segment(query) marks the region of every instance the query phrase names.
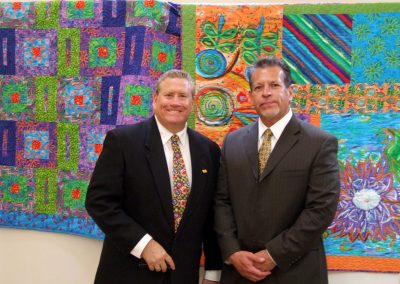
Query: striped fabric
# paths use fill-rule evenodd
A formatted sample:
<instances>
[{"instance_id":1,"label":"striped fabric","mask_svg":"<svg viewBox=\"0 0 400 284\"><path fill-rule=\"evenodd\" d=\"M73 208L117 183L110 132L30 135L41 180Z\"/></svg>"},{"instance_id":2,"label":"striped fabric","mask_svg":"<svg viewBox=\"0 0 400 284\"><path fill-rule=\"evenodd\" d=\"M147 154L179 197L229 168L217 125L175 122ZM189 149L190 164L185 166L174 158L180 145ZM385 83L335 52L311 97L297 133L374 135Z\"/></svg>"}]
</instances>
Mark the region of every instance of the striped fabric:
<instances>
[{"instance_id":1,"label":"striped fabric","mask_svg":"<svg viewBox=\"0 0 400 284\"><path fill-rule=\"evenodd\" d=\"M342 84L350 82L351 57L352 20L350 16L342 14L332 15L312 14L306 15L285 15L283 21L283 59L291 68L294 82L300 84Z\"/></svg>"}]
</instances>

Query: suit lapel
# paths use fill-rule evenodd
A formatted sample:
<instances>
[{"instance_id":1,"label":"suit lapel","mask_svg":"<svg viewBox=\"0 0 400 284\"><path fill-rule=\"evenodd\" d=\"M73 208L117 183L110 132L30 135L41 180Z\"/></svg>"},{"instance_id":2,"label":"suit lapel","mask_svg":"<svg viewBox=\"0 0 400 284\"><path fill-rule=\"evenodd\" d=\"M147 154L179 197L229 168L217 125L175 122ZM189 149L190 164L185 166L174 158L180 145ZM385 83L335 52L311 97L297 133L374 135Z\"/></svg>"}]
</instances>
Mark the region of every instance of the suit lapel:
<instances>
[{"instance_id":1,"label":"suit lapel","mask_svg":"<svg viewBox=\"0 0 400 284\"><path fill-rule=\"evenodd\" d=\"M149 122L146 140L145 141L145 145L148 150L147 160L148 160L153 175L153 179L156 185L156 188L161 201L164 212L164 216L166 216L169 225L173 230L174 224L172 202L172 198L170 181L167 164L163 147L160 134L154 116Z\"/></svg>"},{"instance_id":2,"label":"suit lapel","mask_svg":"<svg viewBox=\"0 0 400 284\"><path fill-rule=\"evenodd\" d=\"M186 206L183 215L182 219L178 228L177 235L181 232L183 227L186 222L191 219L190 216L195 210L196 207L200 204L199 200L201 196L202 191L205 187L207 183L207 173L203 173L203 170L207 170L207 166L205 162L207 157L205 152L204 147L196 138L193 130L188 128L188 133L190 152L191 157L192 175L192 184Z\"/></svg>"},{"instance_id":3,"label":"suit lapel","mask_svg":"<svg viewBox=\"0 0 400 284\"><path fill-rule=\"evenodd\" d=\"M259 122L255 123L251 126L250 127L247 132L243 137L243 141L244 149L253 173L256 180L257 180L259 175L258 171L258 123Z\"/></svg>"},{"instance_id":4,"label":"suit lapel","mask_svg":"<svg viewBox=\"0 0 400 284\"><path fill-rule=\"evenodd\" d=\"M300 129L299 123L295 117L293 116L284 130L273 150L269 158L266 166L263 172L260 177L260 181L264 179L276 166L286 154L297 142L299 138L297 134L299 133Z\"/></svg>"}]
</instances>

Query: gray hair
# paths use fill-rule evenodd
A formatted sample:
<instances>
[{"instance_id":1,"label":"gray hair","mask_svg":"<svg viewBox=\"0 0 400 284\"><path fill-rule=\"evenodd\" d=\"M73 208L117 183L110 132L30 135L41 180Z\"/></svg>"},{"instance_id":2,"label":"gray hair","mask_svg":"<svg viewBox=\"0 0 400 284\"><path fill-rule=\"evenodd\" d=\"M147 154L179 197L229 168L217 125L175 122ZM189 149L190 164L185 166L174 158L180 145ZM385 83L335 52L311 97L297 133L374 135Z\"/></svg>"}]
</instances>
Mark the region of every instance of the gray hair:
<instances>
[{"instance_id":1,"label":"gray hair","mask_svg":"<svg viewBox=\"0 0 400 284\"><path fill-rule=\"evenodd\" d=\"M163 81L169 78L174 78L185 79L188 81L190 89L190 91L192 95L193 98L195 94L195 89L194 82L192 78L188 72L181 70L176 69L172 69L162 74L159 78L156 85L156 93L158 94L160 91L160 86Z\"/></svg>"}]
</instances>

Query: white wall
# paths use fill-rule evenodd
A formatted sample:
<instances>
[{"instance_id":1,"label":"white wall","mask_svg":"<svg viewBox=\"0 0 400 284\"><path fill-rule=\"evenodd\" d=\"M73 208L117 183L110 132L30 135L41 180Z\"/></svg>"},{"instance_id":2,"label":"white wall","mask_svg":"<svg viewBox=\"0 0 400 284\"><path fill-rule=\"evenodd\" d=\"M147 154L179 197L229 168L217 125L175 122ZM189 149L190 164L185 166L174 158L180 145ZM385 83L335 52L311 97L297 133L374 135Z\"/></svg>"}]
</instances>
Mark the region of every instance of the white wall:
<instances>
[{"instance_id":1,"label":"white wall","mask_svg":"<svg viewBox=\"0 0 400 284\"><path fill-rule=\"evenodd\" d=\"M101 241L75 236L53 233L12 229L0 228L0 283L12 284L92 284L100 255L102 243ZM330 284L400 284L400 275L396 274L363 273L349 272L329 272L329 278Z\"/></svg>"},{"instance_id":2,"label":"white wall","mask_svg":"<svg viewBox=\"0 0 400 284\"><path fill-rule=\"evenodd\" d=\"M93 283L95 273L100 255L101 249L102 241L63 234L0 228L0 283L9 284L84 284Z\"/></svg>"},{"instance_id":3,"label":"white wall","mask_svg":"<svg viewBox=\"0 0 400 284\"><path fill-rule=\"evenodd\" d=\"M102 242L81 237L61 234L21 230L0 228L0 283L13 284L86 284L93 283L94 276L100 255ZM330 284L400 284L400 274L357 273L353 272L329 272ZM241 0L230 0L223 3L263 3L309 3L312 1L298 0L253 0L249 1ZM320 3L378 2L367 0L336 0L332 1L326 0L320 1ZM223 1L207 0L202 0L201 3L221 4ZM195 3L195 0L171 0L177 3ZM399 2L395 0L380 0L380 2Z\"/></svg>"}]
</instances>

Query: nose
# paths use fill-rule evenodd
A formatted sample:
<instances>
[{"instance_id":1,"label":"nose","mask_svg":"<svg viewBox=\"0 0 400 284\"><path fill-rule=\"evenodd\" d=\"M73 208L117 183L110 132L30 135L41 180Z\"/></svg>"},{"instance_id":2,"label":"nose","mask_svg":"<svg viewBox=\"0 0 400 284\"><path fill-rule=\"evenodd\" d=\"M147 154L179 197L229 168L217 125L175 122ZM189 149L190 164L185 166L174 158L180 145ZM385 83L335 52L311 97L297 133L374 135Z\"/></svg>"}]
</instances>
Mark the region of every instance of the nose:
<instances>
[{"instance_id":1,"label":"nose","mask_svg":"<svg viewBox=\"0 0 400 284\"><path fill-rule=\"evenodd\" d=\"M262 96L270 96L272 94L272 90L270 86L265 86L262 93Z\"/></svg>"},{"instance_id":2,"label":"nose","mask_svg":"<svg viewBox=\"0 0 400 284\"><path fill-rule=\"evenodd\" d=\"M180 105L181 101L181 98L178 96L173 96L170 102L172 106L173 105Z\"/></svg>"}]
</instances>

